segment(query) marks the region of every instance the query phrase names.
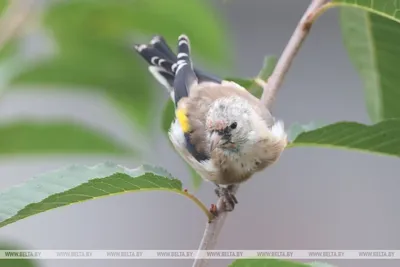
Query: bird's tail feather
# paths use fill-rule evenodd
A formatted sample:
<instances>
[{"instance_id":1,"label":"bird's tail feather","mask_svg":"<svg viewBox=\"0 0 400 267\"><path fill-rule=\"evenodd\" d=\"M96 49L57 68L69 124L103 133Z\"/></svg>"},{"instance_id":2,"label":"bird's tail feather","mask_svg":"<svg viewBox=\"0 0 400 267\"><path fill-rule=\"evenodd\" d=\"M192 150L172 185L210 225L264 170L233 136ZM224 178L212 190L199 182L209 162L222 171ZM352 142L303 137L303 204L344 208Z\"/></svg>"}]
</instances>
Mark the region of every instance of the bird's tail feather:
<instances>
[{"instance_id":1,"label":"bird's tail feather","mask_svg":"<svg viewBox=\"0 0 400 267\"><path fill-rule=\"evenodd\" d=\"M148 69L158 82L164 86L168 91L174 100L173 88L173 84L175 76L174 72L172 71L172 67L176 60L172 58L170 54L162 49L160 49L159 44L155 45L158 40L156 36L149 45L142 44L133 46L140 56L149 64Z\"/></svg>"},{"instance_id":2,"label":"bird's tail feather","mask_svg":"<svg viewBox=\"0 0 400 267\"><path fill-rule=\"evenodd\" d=\"M190 45L189 40L185 35L181 35L178 40L178 55L175 54L168 45L162 36L157 35L152 38L149 44L134 45L134 48L149 65L148 69L155 79L167 89L174 101L176 100L174 85L179 60L186 60L185 54L190 55ZM221 83L222 80L193 67L190 57L188 58L192 71L199 82L203 82L207 81L210 82ZM184 95L178 96L179 100ZM184 93L182 90L180 93Z\"/></svg>"},{"instance_id":3,"label":"bird's tail feather","mask_svg":"<svg viewBox=\"0 0 400 267\"><path fill-rule=\"evenodd\" d=\"M154 36L151 41L150 44L154 46L155 50L156 49L165 55L167 58L175 63L177 61L177 57L175 54L168 45L165 40L162 36Z\"/></svg>"},{"instance_id":4,"label":"bird's tail feather","mask_svg":"<svg viewBox=\"0 0 400 267\"><path fill-rule=\"evenodd\" d=\"M185 35L181 35L178 39L178 52L177 56L178 60L172 67L172 69L175 73L174 85L175 99L176 104L182 98L188 96L191 87L198 82L197 76L194 71L190 55L190 43L188 37Z\"/></svg>"}]
</instances>

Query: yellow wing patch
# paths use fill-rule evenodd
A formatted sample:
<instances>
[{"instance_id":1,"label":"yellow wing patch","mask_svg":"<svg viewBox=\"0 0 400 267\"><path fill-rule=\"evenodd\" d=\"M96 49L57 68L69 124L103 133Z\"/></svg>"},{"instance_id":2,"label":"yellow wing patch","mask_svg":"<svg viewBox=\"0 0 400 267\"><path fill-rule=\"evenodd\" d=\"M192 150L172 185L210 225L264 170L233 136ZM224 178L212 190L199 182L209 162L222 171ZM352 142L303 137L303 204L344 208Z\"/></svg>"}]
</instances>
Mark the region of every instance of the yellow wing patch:
<instances>
[{"instance_id":1,"label":"yellow wing patch","mask_svg":"<svg viewBox=\"0 0 400 267\"><path fill-rule=\"evenodd\" d=\"M186 109L182 108L181 109L177 109L175 113L176 117L177 118L180 125L184 133L188 133L191 129L189 122L189 120L186 114Z\"/></svg>"}]
</instances>

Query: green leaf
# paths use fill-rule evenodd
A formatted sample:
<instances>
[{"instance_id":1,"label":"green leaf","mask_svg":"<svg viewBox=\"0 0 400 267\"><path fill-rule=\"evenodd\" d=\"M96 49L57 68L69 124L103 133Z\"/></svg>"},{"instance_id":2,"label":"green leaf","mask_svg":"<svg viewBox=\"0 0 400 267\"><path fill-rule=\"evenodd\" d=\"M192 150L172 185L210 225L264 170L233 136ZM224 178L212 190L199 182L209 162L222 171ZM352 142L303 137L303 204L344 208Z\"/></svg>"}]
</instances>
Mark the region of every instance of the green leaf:
<instances>
[{"instance_id":1,"label":"green leaf","mask_svg":"<svg viewBox=\"0 0 400 267\"><path fill-rule=\"evenodd\" d=\"M53 122L46 122L24 121L26 120L0 124L0 155L40 154L57 153L107 153L128 155L132 153L125 145L96 130L85 127L79 124L67 121Z\"/></svg>"},{"instance_id":2,"label":"green leaf","mask_svg":"<svg viewBox=\"0 0 400 267\"><path fill-rule=\"evenodd\" d=\"M130 169L110 163L96 165L92 167L80 166L73 166L41 175L26 182L25 184L13 187L6 191L0 193L0 227L7 225L36 214L53 209L73 204L108 196L131 192L162 190L174 192L188 197L194 201L209 216L211 216L205 206L193 196L188 194L182 190L182 183L160 168L144 165L135 169Z\"/></svg>"},{"instance_id":3,"label":"green leaf","mask_svg":"<svg viewBox=\"0 0 400 267\"><path fill-rule=\"evenodd\" d=\"M338 6L353 7L362 9L369 12L373 12L387 18L400 22L400 13L398 12L400 8L400 0L343 0L331 0L333 1L328 5L329 7Z\"/></svg>"},{"instance_id":4,"label":"green leaf","mask_svg":"<svg viewBox=\"0 0 400 267\"><path fill-rule=\"evenodd\" d=\"M191 40L194 53L214 63L221 63L227 61L228 55L224 38L223 26L212 12L212 7L200 0L155 0L151 1L143 0L128 0L124 1L104 0L71 0L52 3L44 15L44 25L51 31L59 46L59 52L55 58L41 62L33 68L27 70L14 80L14 83L63 85L74 86L80 90L83 85L86 90L101 90L123 111L139 126L147 126L152 121L151 117L153 93L149 82L152 78L147 69L146 63L136 53L132 48L133 43L143 41L143 34L148 35L160 34L170 41L171 47L175 47L178 36L182 33L188 34Z\"/></svg>"},{"instance_id":5,"label":"green leaf","mask_svg":"<svg viewBox=\"0 0 400 267\"><path fill-rule=\"evenodd\" d=\"M270 77L274 70L277 63L277 57L275 56L266 56L264 59L263 66L260 71L257 77L261 79L266 80Z\"/></svg>"},{"instance_id":6,"label":"green leaf","mask_svg":"<svg viewBox=\"0 0 400 267\"><path fill-rule=\"evenodd\" d=\"M300 133L288 147L311 146L345 149L350 149L365 152L376 153L384 155L400 157L400 119L388 119L373 125L366 125L354 122L340 122L329 125L313 130Z\"/></svg>"},{"instance_id":7,"label":"green leaf","mask_svg":"<svg viewBox=\"0 0 400 267\"><path fill-rule=\"evenodd\" d=\"M230 77L226 77L225 80L234 82L247 89L248 88L250 88L254 83L253 79L251 78L238 78Z\"/></svg>"},{"instance_id":8,"label":"green leaf","mask_svg":"<svg viewBox=\"0 0 400 267\"><path fill-rule=\"evenodd\" d=\"M263 65L257 77L258 78L266 82L271 75L276 65L277 61L277 57L273 56L266 56L264 59ZM263 90L263 88L259 86L256 82L253 81L252 85L248 88L249 92L250 92L255 96L259 98L261 97Z\"/></svg>"},{"instance_id":9,"label":"green leaf","mask_svg":"<svg viewBox=\"0 0 400 267\"><path fill-rule=\"evenodd\" d=\"M303 263L277 259L238 259L233 262L233 263L228 266L230 267L310 267L310 265Z\"/></svg>"},{"instance_id":10,"label":"green leaf","mask_svg":"<svg viewBox=\"0 0 400 267\"><path fill-rule=\"evenodd\" d=\"M399 68L400 50L398 43L400 39L400 32L398 23L400 22L400 14L398 11L400 7L400 0L381 0L377 1L369 0L333 0L322 8L319 13L320 13L332 7L347 7L341 9L341 26L345 45L348 51L351 60L359 72L364 83L368 114L374 123L383 119L396 118L400 118L400 109L396 102L399 92L396 86L400 80L395 70Z\"/></svg>"},{"instance_id":11,"label":"green leaf","mask_svg":"<svg viewBox=\"0 0 400 267\"><path fill-rule=\"evenodd\" d=\"M236 78L228 77L224 79L226 80L235 82L245 88L251 93L255 96L259 98L261 97L263 90L261 86L256 83L254 78L249 78L245 79L241 78ZM274 69L277 62L277 58L274 56L265 56L263 66L260 71L256 78L258 78L264 81L267 81L269 77L272 73Z\"/></svg>"},{"instance_id":12,"label":"green leaf","mask_svg":"<svg viewBox=\"0 0 400 267\"><path fill-rule=\"evenodd\" d=\"M396 22L375 14L358 9L350 8L343 8L341 11L341 24L344 42L352 62L358 71L364 83L368 113L373 122L377 122L383 119L396 118L400 118L400 107L397 100L400 95L400 91L398 87L400 83L400 77L396 71L400 66L400 48L398 44L400 40L400 25Z\"/></svg>"},{"instance_id":13,"label":"green leaf","mask_svg":"<svg viewBox=\"0 0 400 267\"><path fill-rule=\"evenodd\" d=\"M0 259L0 266L11 267L36 267L38 266L37 261L35 261L31 259ZM22 250L24 249L20 247L22 246L17 245L12 242L8 242L0 241L0 249L1 251L18 250Z\"/></svg>"},{"instance_id":14,"label":"green leaf","mask_svg":"<svg viewBox=\"0 0 400 267\"><path fill-rule=\"evenodd\" d=\"M0 97L2 96L4 91L7 89L9 84L13 77L18 71L19 70L21 65L21 61L16 54L17 51L14 40L7 42L7 44L1 49L0 50Z\"/></svg>"},{"instance_id":15,"label":"green leaf","mask_svg":"<svg viewBox=\"0 0 400 267\"><path fill-rule=\"evenodd\" d=\"M320 128L327 125L325 124L327 123L317 122L311 122L307 124L305 124L295 123L291 125L287 132L289 142L291 142L297 138L301 133L314 130Z\"/></svg>"},{"instance_id":16,"label":"green leaf","mask_svg":"<svg viewBox=\"0 0 400 267\"><path fill-rule=\"evenodd\" d=\"M168 101L165 106L162 117L162 128L165 133L168 133L170 127L175 117L174 111L175 111L174 103L172 101ZM188 164L186 164L190 171L193 184L194 188L198 189L202 183L203 180L197 172Z\"/></svg>"}]
</instances>

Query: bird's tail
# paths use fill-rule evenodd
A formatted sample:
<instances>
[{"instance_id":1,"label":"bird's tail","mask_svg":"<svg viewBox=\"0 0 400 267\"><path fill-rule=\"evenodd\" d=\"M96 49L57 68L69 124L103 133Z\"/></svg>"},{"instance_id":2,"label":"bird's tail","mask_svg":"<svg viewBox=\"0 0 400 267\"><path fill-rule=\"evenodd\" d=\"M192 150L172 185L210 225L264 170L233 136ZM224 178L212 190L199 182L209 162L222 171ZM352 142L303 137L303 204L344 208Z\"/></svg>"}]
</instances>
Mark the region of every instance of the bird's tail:
<instances>
[{"instance_id":1,"label":"bird's tail","mask_svg":"<svg viewBox=\"0 0 400 267\"><path fill-rule=\"evenodd\" d=\"M163 37L159 36L155 36L148 45L143 44L134 46L135 49L140 55L149 65L148 69L158 82L164 86L168 91L170 93L172 98L174 98L174 94L173 85L175 77L175 73L172 69L172 66L177 62L177 58L165 41Z\"/></svg>"},{"instance_id":2,"label":"bird's tail","mask_svg":"<svg viewBox=\"0 0 400 267\"><path fill-rule=\"evenodd\" d=\"M174 91L174 84L179 64L178 60L186 60L186 58L179 58L187 49L187 53L189 56L190 49L189 45L185 46L179 46L184 42L183 37L189 41L185 35L181 35L178 40L178 57L170 48L162 36L154 36L148 44L134 45L135 49L149 65L148 69L155 79L167 89L173 100L175 100ZM210 82L221 83L222 80L191 66L195 73L199 82L209 81ZM192 63L191 62L190 58L187 59Z\"/></svg>"}]
</instances>

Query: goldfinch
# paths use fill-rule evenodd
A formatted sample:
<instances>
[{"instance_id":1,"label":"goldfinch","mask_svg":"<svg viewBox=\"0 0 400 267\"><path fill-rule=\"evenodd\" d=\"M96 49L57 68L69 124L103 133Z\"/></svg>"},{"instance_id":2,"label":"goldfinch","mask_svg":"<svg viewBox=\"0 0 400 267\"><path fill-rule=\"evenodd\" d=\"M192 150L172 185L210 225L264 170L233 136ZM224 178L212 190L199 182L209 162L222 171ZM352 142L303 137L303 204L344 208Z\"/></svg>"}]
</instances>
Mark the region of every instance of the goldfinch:
<instances>
[{"instance_id":1,"label":"goldfinch","mask_svg":"<svg viewBox=\"0 0 400 267\"><path fill-rule=\"evenodd\" d=\"M213 182L217 186L216 191L217 195L223 197L226 211L232 211L237 201L231 190L233 185L247 181L255 173L261 171L277 161L287 144L287 138L282 121L275 120L268 109L258 99L237 83L220 79L195 68L191 59L189 38L185 35L181 35L178 39L177 55L172 51L162 36L155 36L149 44L135 45L135 49L148 64L148 69L158 82L166 88L175 104L175 119L170 128L169 137L174 147L181 157L197 171L203 179Z\"/></svg>"}]
</instances>

